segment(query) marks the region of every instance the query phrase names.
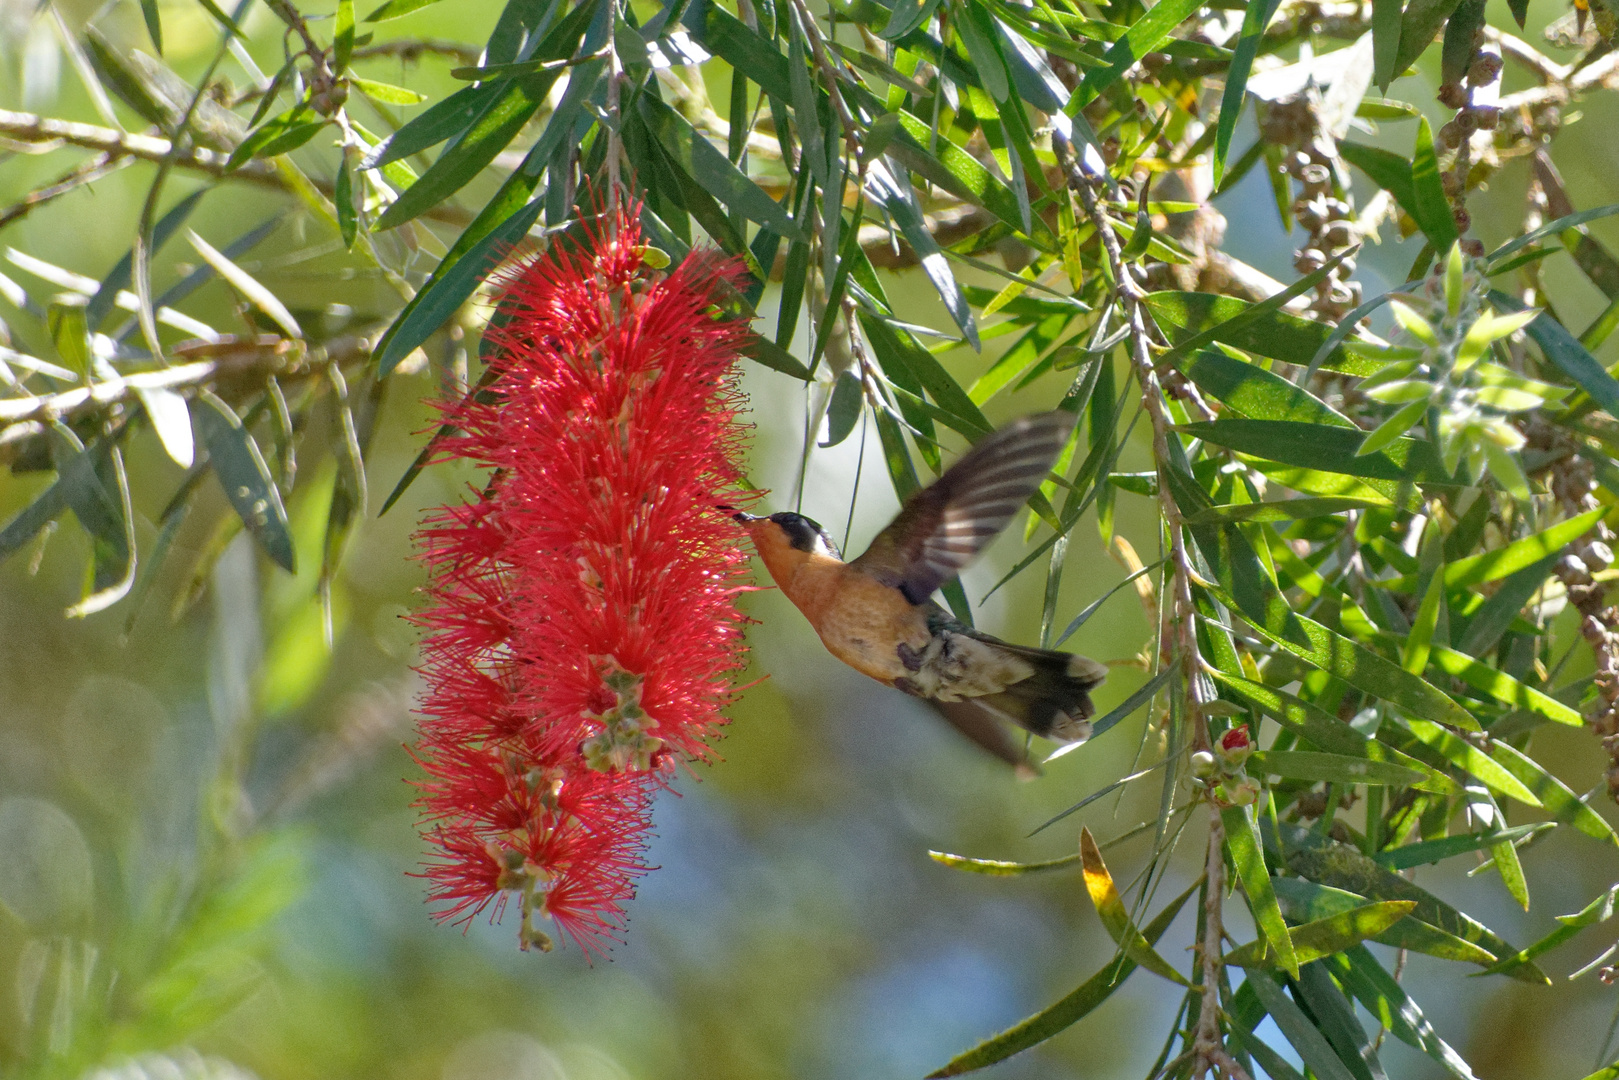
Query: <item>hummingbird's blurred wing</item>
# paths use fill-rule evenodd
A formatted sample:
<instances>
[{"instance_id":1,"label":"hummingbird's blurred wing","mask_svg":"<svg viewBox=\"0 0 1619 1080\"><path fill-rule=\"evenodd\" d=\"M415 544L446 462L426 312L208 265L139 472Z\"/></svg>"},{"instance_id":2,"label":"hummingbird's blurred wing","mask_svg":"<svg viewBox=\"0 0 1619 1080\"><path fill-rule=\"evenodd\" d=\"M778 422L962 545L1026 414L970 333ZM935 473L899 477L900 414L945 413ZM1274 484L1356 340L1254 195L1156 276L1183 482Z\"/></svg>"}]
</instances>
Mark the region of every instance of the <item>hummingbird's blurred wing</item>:
<instances>
[{"instance_id":1,"label":"hummingbird's blurred wing","mask_svg":"<svg viewBox=\"0 0 1619 1080\"><path fill-rule=\"evenodd\" d=\"M1056 411L1020 419L979 441L932 485L910 496L894 520L851 565L900 590L915 604L925 603L939 586L958 573L1005 528L1013 517L1045 479L1073 429L1076 419L1071 413Z\"/></svg>"}]
</instances>

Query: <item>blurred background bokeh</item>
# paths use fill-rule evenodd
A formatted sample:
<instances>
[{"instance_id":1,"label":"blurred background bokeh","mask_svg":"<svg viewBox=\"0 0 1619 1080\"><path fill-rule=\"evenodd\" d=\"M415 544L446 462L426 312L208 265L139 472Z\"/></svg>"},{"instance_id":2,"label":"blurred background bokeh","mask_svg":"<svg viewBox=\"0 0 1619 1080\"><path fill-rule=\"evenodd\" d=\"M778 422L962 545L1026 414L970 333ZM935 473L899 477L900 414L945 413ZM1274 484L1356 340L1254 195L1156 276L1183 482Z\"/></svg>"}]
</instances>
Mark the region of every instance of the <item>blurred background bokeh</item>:
<instances>
[{"instance_id":1,"label":"blurred background bokeh","mask_svg":"<svg viewBox=\"0 0 1619 1080\"><path fill-rule=\"evenodd\" d=\"M835 663L784 599L769 590L746 596L752 661L718 763L681 777L656 805L656 836L625 943L592 967L571 947L549 955L519 953L512 926L438 927L426 910L410 784L415 630L403 619L423 578L410 539L422 508L461 498L471 475L429 470L386 517L375 511L419 448L436 380L431 367L391 378L376 424L370 506L335 586L332 648L326 649L312 558L292 577L269 565L243 534L214 550L230 508L211 481L136 617L129 602L79 621L62 614L80 596L88 541L73 527L0 566L0 1074L508 1080L914 1078L1074 988L1114 954L1073 869L1008 879L962 874L928 859L929 849L1024 862L1070 854L1082 823L1105 841L1156 817L1160 785L1150 777L1031 837L1035 827L1130 769L1158 731L1143 713L1021 784L906 699ZM1554 987L1458 977L1417 956L1405 971L1436 1027L1490 1079L1584 1076L1607 1041L1616 991L1563 977L1609 944L1598 927L1546 961ZM283 220L243 264L301 310L322 312L333 327L364 324L384 298L328 232L271 191L229 184L206 196L190 225L220 246L265 220ZM1100 1010L1058 1038L993 1070L997 1077L1139 1077L1157 1056L1180 991L1141 972ZM1524 915L1495 879L1426 872L1422 882L1516 941L1533 940L1613 881L1619 861L1587 838L1562 832L1523 855L1536 902ZM138 164L10 224L0 244L98 279L126 250L152 168ZM0 107L96 120L55 21L80 26L98 4L0 0ZM809 457L801 507L857 552L896 508L875 442L861 434ZM779 507L794 505L806 412L803 384L750 365L753 478ZM1555 157L1579 206L1619 200L1619 106L1609 95L1556 143ZM1068 644L1118 667L1097 698L1104 711L1138 688L1150 622L1132 590L1122 590ZM1257 172L1221 197L1231 253L1289 279L1290 246ZM1087 523L1073 535L1057 625L1117 583L1127 571ZM980 626L1020 642L1038 638L1043 575L1023 575L978 606ZM288 509L303 550L316 551L336 466L311 449ZM197 3L162 3L168 65L194 76L216 35ZM411 33L470 43L486 37L494 6L454 1L412 15ZM1579 791L1599 781L1602 757L1588 734L1552 727L1540 752ZM0 148L0 206L68 167L80 150L28 156ZM1389 228L1359 262L1368 296L1401 281L1416 252ZM368 74L439 96L455 86L442 59L369 61ZM172 489L182 475L147 432L130 458L137 494ZM1526 170L1513 164L1475 202L1476 219L1518 221ZM1120 493L1115 527L1151 562L1158 540L1150 502ZM1019 557L1023 531L1014 527L965 578L975 604ZM259 5L248 16L249 49L264 71L279 67L279 24ZM1547 269L1569 279L1564 320L1582 326L1600 310L1600 297L1555 257ZM49 482L48 472L0 477L0 521L11 517ZM1154 839L1150 831L1107 850L1121 884L1142 869ZM1383 1049L1391 1078L1441 1076L1434 1063L1391 1041ZM893 285L923 323L943 319L932 291L916 276ZM233 320L225 287L212 283L189 307L222 326ZM1049 405L1059 382L1002 400L995 420ZM99 17L134 41L142 34L138 5L126 0ZM1201 851L1178 851L1160 896L1179 893ZM1390 94L1430 106L1431 82L1398 82ZM1563 14L1561 0L1535 0L1529 31ZM1190 908L1163 947L1177 961L1190 936ZM143 547L162 502L137 498ZM2 272L47 295L53 288L10 261ZM156 264L159 288L183 270L173 249ZM1149 467L1142 431L1120 470ZM945 358L959 372L985 363L962 349ZM185 177L170 183L170 201L196 188Z\"/></svg>"}]
</instances>

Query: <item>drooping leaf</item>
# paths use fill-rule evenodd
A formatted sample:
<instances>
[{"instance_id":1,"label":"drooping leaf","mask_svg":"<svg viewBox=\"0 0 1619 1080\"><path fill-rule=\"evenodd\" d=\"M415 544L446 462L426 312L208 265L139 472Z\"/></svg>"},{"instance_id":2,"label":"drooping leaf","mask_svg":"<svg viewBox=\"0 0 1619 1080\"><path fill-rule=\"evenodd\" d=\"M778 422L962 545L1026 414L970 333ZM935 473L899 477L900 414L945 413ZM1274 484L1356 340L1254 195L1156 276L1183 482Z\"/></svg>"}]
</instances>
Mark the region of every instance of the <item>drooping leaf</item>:
<instances>
[{"instance_id":1,"label":"drooping leaf","mask_svg":"<svg viewBox=\"0 0 1619 1080\"><path fill-rule=\"evenodd\" d=\"M1242 806L1229 806L1221 808L1221 819L1225 829L1226 847L1256 923L1263 934L1269 951L1274 953L1279 964L1292 975L1298 975L1300 960L1296 955L1272 885L1270 872L1265 861L1260 833L1251 810Z\"/></svg>"},{"instance_id":2,"label":"drooping leaf","mask_svg":"<svg viewBox=\"0 0 1619 1080\"><path fill-rule=\"evenodd\" d=\"M1049 1039L1072 1025L1106 1001L1133 972L1137 964L1121 954L1071 993L1053 1005L959 1055L944 1066L928 1074L928 1080L965 1074L992 1065ZM1141 932L1148 945L1154 946L1201 883L1196 883L1168 904Z\"/></svg>"},{"instance_id":3,"label":"drooping leaf","mask_svg":"<svg viewBox=\"0 0 1619 1080\"><path fill-rule=\"evenodd\" d=\"M1153 973L1183 986L1190 985L1187 979L1154 950L1133 923L1093 836L1087 828L1081 828L1080 853L1085 886L1105 928L1126 957Z\"/></svg>"},{"instance_id":4,"label":"drooping leaf","mask_svg":"<svg viewBox=\"0 0 1619 1080\"><path fill-rule=\"evenodd\" d=\"M293 540L281 497L257 444L228 405L210 392L201 391L192 414L199 436L209 455L209 462L227 498L265 554L290 574L296 571Z\"/></svg>"}]
</instances>

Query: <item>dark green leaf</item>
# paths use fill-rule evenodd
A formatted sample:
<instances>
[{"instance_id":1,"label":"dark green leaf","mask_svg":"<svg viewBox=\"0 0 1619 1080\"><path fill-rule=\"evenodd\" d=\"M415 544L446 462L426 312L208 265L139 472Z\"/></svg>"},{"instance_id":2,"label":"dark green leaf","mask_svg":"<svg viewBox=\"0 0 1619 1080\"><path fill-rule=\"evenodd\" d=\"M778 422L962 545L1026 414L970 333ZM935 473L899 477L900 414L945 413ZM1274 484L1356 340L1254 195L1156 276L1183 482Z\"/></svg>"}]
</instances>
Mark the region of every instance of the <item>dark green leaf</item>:
<instances>
[{"instance_id":1,"label":"dark green leaf","mask_svg":"<svg viewBox=\"0 0 1619 1080\"><path fill-rule=\"evenodd\" d=\"M1299 964L1271 882L1270 872L1265 862L1260 834L1251 810L1242 806L1229 806L1221 808L1221 818L1225 828L1226 847L1245 894L1255 922L1282 967L1296 976L1299 971Z\"/></svg>"},{"instance_id":2,"label":"dark green leaf","mask_svg":"<svg viewBox=\"0 0 1619 1080\"><path fill-rule=\"evenodd\" d=\"M1300 964L1306 964L1338 953L1369 938L1375 939L1408 915L1415 906L1413 901L1387 901L1365 905L1289 929L1294 952ZM1265 941L1258 940L1226 954L1225 964L1243 967L1274 966L1277 960Z\"/></svg>"},{"instance_id":3,"label":"dark green leaf","mask_svg":"<svg viewBox=\"0 0 1619 1080\"><path fill-rule=\"evenodd\" d=\"M1349 510L1388 506L1386 501L1343 497L1317 497L1242 504L1222 505L1205 508L1188 515L1184 520L1190 525L1229 523L1234 522L1277 522L1309 519L1335 515Z\"/></svg>"},{"instance_id":4,"label":"dark green leaf","mask_svg":"<svg viewBox=\"0 0 1619 1080\"><path fill-rule=\"evenodd\" d=\"M803 240L803 232L782 206L732 163L675 110L648 95L640 98L642 113L649 130L658 138L666 153L701 185L731 209L789 239Z\"/></svg>"},{"instance_id":5,"label":"dark green leaf","mask_svg":"<svg viewBox=\"0 0 1619 1080\"><path fill-rule=\"evenodd\" d=\"M1560 217L1525 234L1503 244L1488 255L1486 272L1492 275L1499 273L1506 260L1517 251L1548 237L1557 236L1568 230L1605 217L1619 213L1619 202Z\"/></svg>"},{"instance_id":6,"label":"dark green leaf","mask_svg":"<svg viewBox=\"0 0 1619 1080\"><path fill-rule=\"evenodd\" d=\"M1180 430L1189 435L1248 454L1314 470L1404 483L1454 486L1456 482L1446 471L1432 442L1400 438L1374 454L1355 456L1366 436L1357 429L1344 429L1297 422L1227 418L1214 421L1183 425Z\"/></svg>"},{"instance_id":7,"label":"dark green leaf","mask_svg":"<svg viewBox=\"0 0 1619 1080\"><path fill-rule=\"evenodd\" d=\"M1442 930L1414 916L1408 916L1377 937L1379 943L1396 948L1405 948L1444 959L1486 966L1495 962L1495 955L1473 943ZM1347 891L1296 878L1275 878L1273 884L1284 911L1291 920L1302 922L1323 918L1365 905L1368 898Z\"/></svg>"},{"instance_id":8,"label":"dark green leaf","mask_svg":"<svg viewBox=\"0 0 1619 1080\"><path fill-rule=\"evenodd\" d=\"M1064 109L1065 114L1073 117L1148 53L1155 51L1170 39L1172 32L1200 6L1197 0L1160 0L1134 23L1126 33L1115 41L1104 55L1107 66L1088 68L1081 83Z\"/></svg>"},{"instance_id":9,"label":"dark green leaf","mask_svg":"<svg viewBox=\"0 0 1619 1080\"><path fill-rule=\"evenodd\" d=\"M884 207L920 260L923 270L940 296L947 310L974 349L982 349L972 310L958 284L946 258L928 229L915 195L905 175L892 173L883 162L874 162L869 171L867 189L874 200Z\"/></svg>"},{"instance_id":10,"label":"dark green leaf","mask_svg":"<svg viewBox=\"0 0 1619 1080\"><path fill-rule=\"evenodd\" d=\"M1247 767L1254 773L1276 775L1286 779L1330 782L1347 785L1365 784L1403 786L1414 786L1426 779L1427 773L1386 762L1370 760L1364 757L1300 751L1261 751L1252 755Z\"/></svg>"},{"instance_id":11,"label":"dark green leaf","mask_svg":"<svg viewBox=\"0 0 1619 1080\"><path fill-rule=\"evenodd\" d=\"M448 148L372 225L374 233L393 228L436 206L478 175L512 140L543 103L560 72L552 70L496 84L499 93L459 139ZM563 59L573 54L589 22L596 16L603 0L587 0L567 16L543 39L534 52L537 59Z\"/></svg>"},{"instance_id":12,"label":"dark green leaf","mask_svg":"<svg viewBox=\"0 0 1619 1080\"><path fill-rule=\"evenodd\" d=\"M193 416L211 465L227 497L264 552L278 565L290 573L295 572L294 546L282 500L257 444L228 405L208 391L202 391L194 401Z\"/></svg>"},{"instance_id":13,"label":"dark green leaf","mask_svg":"<svg viewBox=\"0 0 1619 1080\"><path fill-rule=\"evenodd\" d=\"M1483 925L1392 871L1385 869L1355 849L1326 839L1308 830L1284 822L1280 826L1288 867L1302 877L1370 899L1388 900L1413 899L1418 904L1411 917L1486 950L1495 958L1509 955L1518 951ZM1531 964L1513 971L1513 977L1538 984L1547 982L1546 976Z\"/></svg>"},{"instance_id":14,"label":"dark green leaf","mask_svg":"<svg viewBox=\"0 0 1619 1080\"><path fill-rule=\"evenodd\" d=\"M1475 38L1483 29L1485 21L1485 0L1460 0L1445 26L1441 56L1441 79L1443 84L1461 85L1473 60L1477 46Z\"/></svg>"},{"instance_id":15,"label":"dark green leaf","mask_svg":"<svg viewBox=\"0 0 1619 1080\"><path fill-rule=\"evenodd\" d=\"M827 440L819 445L824 448L838 445L850 435L859 419L864 401L864 390L860 378L852 372L845 372L836 379L828 410L828 431Z\"/></svg>"},{"instance_id":16,"label":"dark green leaf","mask_svg":"<svg viewBox=\"0 0 1619 1080\"><path fill-rule=\"evenodd\" d=\"M1411 0L1404 12L1401 24L1398 50L1392 72L1392 77L1397 77L1413 64L1433 41L1435 36L1458 5L1459 0ZM1435 250L1448 250L1448 242L1443 248Z\"/></svg>"},{"instance_id":17,"label":"dark green leaf","mask_svg":"<svg viewBox=\"0 0 1619 1080\"><path fill-rule=\"evenodd\" d=\"M1460 1080L1476 1080L1465 1060L1436 1033L1418 1006L1363 945L1356 945L1345 951L1344 955L1327 961L1346 991L1359 1000L1377 1020L1398 1038L1428 1055Z\"/></svg>"},{"instance_id":18,"label":"dark green leaf","mask_svg":"<svg viewBox=\"0 0 1619 1080\"><path fill-rule=\"evenodd\" d=\"M1305 389L1255 364L1245 362L1216 349L1204 349L1183 366L1183 372L1206 393L1223 402L1242 415L1254 419L1299 421L1356 430L1355 424ZM1155 294L1159 296L1185 294Z\"/></svg>"},{"instance_id":19,"label":"dark green leaf","mask_svg":"<svg viewBox=\"0 0 1619 1080\"><path fill-rule=\"evenodd\" d=\"M1425 779L1411 786L1442 793L1460 793L1459 785L1418 760L1368 737L1316 706L1287 693L1220 670L1213 675L1220 683L1239 697L1312 744L1336 755L1349 755L1418 772Z\"/></svg>"},{"instance_id":20,"label":"dark green leaf","mask_svg":"<svg viewBox=\"0 0 1619 1080\"><path fill-rule=\"evenodd\" d=\"M1197 339L1224 344L1248 352L1305 367L1331 335L1333 328L1275 308L1262 309L1257 317L1247 318L1258 305L1237 299L1205 293L1165 291L1150 294L1145 301L1158 324L1184 332L1174 335L1185 352L1202 346ZM1382 365L1357 358L1340 345L1332 350L1322 367L1355 375L1371 375Z\"/></svg>"},{"instance_id":21,"label":"dark green leaf","mask_svg":"<svg viewBox=\"0 0 1619 1080\"><path fill-rule=\"evenodd\" d=\"M1434 864L1457 855L1484 849L1505 842L1511 842L1556 826L1552 823L1544 822L1486 833L1466 833L1382 850L1371 856L1381 865L1392 870L1407 869L1426 864Z\"/></svg>"},{"instance_id":22,"label":"dark green leaf","mask_svg":"<svg viewBox=\"0 0 1619 1080\"><path fill-rule=\"evenodd\" d=\"M1298 1052L1303 1062L1319 1080L1358 1080L1339 1058L1316 1025L1283 991L1268 973L1256 971L1250 974L1246 985L1252 986L1259 999L1288 1040Z\"/></svg>"},{"instance_id":23,"label":"dark green leaf","mask_svg":"<svg viewBox=\"0 0 1619 1080\"><path fill-rule=\"evenodd\" d=\"M958 1056L941 1068L928 1074L928 1080L960 1075L992 1065L1051 1038L1093 1011L1110 997L1135 969L1135 963L1121 954L1074 991L1053 1005ZM1155 944L1201 884L1196 883L1166 906L1141 932L1148 944Z\"/></svg>"},{"instance_id":24,"label":"dark green leaf","mask_svg":"<svg viewBox=\"0 0 1619 1080\"><path fill-rule=\"evenodd\" d=\"M924 24L938 6L939 0L897 0L887 23L879 32L879 36L887 40L894 40L904 37Z\"/></svg>"},{"instance_id":25,"label":"dark green leaf","mask_svg":"<svg viewBox=\"0 0 1619 1080\"><path fill-rule=\"evenodd\" d=\"M1247 5L1241 30L1227 74L1220 107L1213 162L1213 183L1218 187L1223 177L1231 140L1244 103L1247 82L1265 30L1279 6L1280 0L1260 0Z\"/></svg>"},{"instance_id":26,"label":"dark green leaf","mask_svg":"<svg viewBox=\"0 0 1619 1080\"><path fill-rule=\"evenodd\" d=\"M1355 1014L1354 1008L1331 978L1327 964L1318 963L1305 966L1295 984L1295 995L1315 1018L1318 1028L1333 1047L1339 1058L1360 1080L1387 1080L1375 1048Z\"/></svg>"},{"instance_id":27,"label":"dark green leaf","mask_svg":"<svg viewBox=\"0 0 1619 1080\"><path fill-rule=\"evenodd\" d=\"M333 199L338 220L340 236L346 249L351 250L357 234L357 213L352 185L352 163L349 156L346 152L341 159L335 180Z\"/></svg>"},{"instance_id":28,"label":"dark green leaf","mask_svg":"<svg viewBox=\"0 0 1619 1080\"><path fill-rule=\"evenodd\" d=\"M353 0L338 0L335 18L333 44L333 74L341 76L348 68L354 46L355 32Z\"/></svg>"},{"instance_id":29,"label":"dark green leaf","mask_svg":"<svg viewBox=\"0 0 1619 1080\"><path fill-rule=\"evenodd\" d=\"M272 157L289 152L306 144L329 122L306 106L298 105L266 121L247 136L231 155L226 166L227 170L238 168L250 159Z\"/></svg>"},{"instance_id":30,"label":"dark green leaf","mask_svg":"<svg viewBox=\"0 0 1619 1080\"><path fill-rule=\"evenodd\" d=\"M462 89L431 105L373 148L360 163L363 169L378 168L430 148L440 142L461 134L492 104L501 91L500 85L493 83Z\"/></svg>"},{"instance_id":31,"label":"dark green leaf","mask_svg":"<svg viewBox=\"0 0 1619 1080\"><path fill-rule=\"evenodd\" d=\"M365 16L364 22L378 22L398 18L439 2L439 0L386 0L387 1Z\"/></svg>"},{"instance_id":32,"label":"dark green leaf","mask_svg":"<svg viewBox=\"0 0 1619 1080\"><path fill-rule=\"evenodd\" d=\"M1389 85L1400 73L1397 67L1400 45L1402 5L1400 0L1372 0L1372 27L1374 47L1374 82L1382 92L1386 92Z\"/></svg>"},{"instance_id":33,"label":"dark green leaf","mask_svg":"<svg viewBox=\"0 0 1619 1080\"><path fill-rule=\"evenodd\" d=\"M1443 256L1457 240L1456 224L1442 186L1437 154L1427 117L1420 118L1412 162L1412 206L1408 208L1436 252ZM1412 8L1419 6L1425 0L1413 0ZM1402 30L1402 50L1404 46L1404 30Z\"/></svg>"},{"instance_id":34,"label":"dark green leaf","mask_svg":"<svg viewBox=\"0 0 1619 1080\"><path fill-rule=\"evenodd\" d=\"M140 0L140 5L144 21L155 50L160 57L163 53L163 42L161 22L158 7L158 0Z\"/></svg>"}]
</instances>

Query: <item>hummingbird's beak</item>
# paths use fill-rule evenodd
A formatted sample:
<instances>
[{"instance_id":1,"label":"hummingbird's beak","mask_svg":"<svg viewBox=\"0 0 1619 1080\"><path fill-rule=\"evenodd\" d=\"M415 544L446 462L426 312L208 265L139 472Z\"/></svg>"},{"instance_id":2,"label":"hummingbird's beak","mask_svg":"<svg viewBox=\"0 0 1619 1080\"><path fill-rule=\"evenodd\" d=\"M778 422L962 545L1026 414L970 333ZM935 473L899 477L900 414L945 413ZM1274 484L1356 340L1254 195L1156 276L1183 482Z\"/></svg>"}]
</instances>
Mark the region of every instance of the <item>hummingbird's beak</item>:
<instances>
[{"instance_id":1,"label":"hummingbird's beak","mask_svg":"<svg viewBox=\"0 0 1619 1080\"><path fill-rule=\"evenodd\" d=\"M733 507L726 505L720 505L715 508L723 512L731 512L730 516L736 521L744 524L762 519L757 515L753 515L745 512L735 511Z\"/></svg>"}]
</instances>

